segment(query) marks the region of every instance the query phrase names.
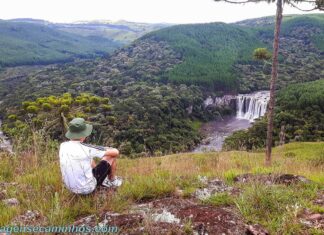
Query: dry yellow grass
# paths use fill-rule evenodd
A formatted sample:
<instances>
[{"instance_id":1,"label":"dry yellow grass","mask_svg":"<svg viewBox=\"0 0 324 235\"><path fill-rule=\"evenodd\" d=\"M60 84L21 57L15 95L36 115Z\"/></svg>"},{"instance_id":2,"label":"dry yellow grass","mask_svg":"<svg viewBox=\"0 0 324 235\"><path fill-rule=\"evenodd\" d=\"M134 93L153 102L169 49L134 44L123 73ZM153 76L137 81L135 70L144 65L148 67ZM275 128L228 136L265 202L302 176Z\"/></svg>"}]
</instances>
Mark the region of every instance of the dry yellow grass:
<instances>
[{"instance_id":1,"label":"dry yellow grass","mask_svg":"<svg viewBox=\"0 0 324 235\"><path fill-rule=\"evenodd\" d=\"M146 199L162 197L173 194L178 187L186 193L190 193L199 186L198 175L221 178L230 183L234 176L244 173L288 173L302 175L314 181L318 188L324 188L324 141L316 143L293 143L274 149L273 160L273 166L269 168L264 168L264 152L242 152L238 151L228 152L193 153L184 153L161 157L130 159L121 158L118 162L118 174L125 179L124 183L115 194L103 196L97 194L86 196L76 196L67 191L62 184L57 152L42 154L10 157L6 155L0 155L0 166L2 170L0 174L0 182L17 182L18 185L6 186L8 197L17 197L21 203L18 207L8 207L0 202L0 226L9 225L14 217L28 210L38 210L42 215L48 217L48 225L58 225L69 224L81 216L98 213L102 210L110 210L119 211L126 210L130 204Z\"/></svg>"}]
</instances>

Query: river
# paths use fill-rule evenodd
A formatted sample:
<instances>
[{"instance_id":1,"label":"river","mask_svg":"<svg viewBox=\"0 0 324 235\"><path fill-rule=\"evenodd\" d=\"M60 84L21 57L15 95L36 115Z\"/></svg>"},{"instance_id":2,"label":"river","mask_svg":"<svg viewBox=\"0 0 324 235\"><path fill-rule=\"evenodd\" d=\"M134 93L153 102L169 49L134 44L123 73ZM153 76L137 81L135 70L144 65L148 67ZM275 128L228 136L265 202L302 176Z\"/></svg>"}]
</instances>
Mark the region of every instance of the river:
<instances>
[{"instance_id":1,"label":"river","mask_svg":"<svg viewBox=\"0 0 324 235\"><path fill-rule=\"evenodd\" d=\"M10 141L4 134L1 129L2 122L0 119L0 151L3 150L7 151L11 153L13 152L12 146Z\"/></svg>"},{"instance_id":2,"label":"river","mask_svg":"<svg viewBox=\"0 0 324 235\"><path fill-rule=\"evenodd\" d=\"M254 120L264 115L266 111L267 106L269 99L269 91L259 91L254 93L246 94L239 94L236 96L225 96L222 98L217 97L213 99L209 97L205 101L208 105L229 104L235 102L236 114L235 116L226 117L222 120L214 121L206 123L202 125L201 130L202 134L206 137L199 146L194 149L194 152L215 151L221 151L223 143L226 137L230 135L235 131L239 130L246 129L251 126Z\"/></svg>"}]
</instances>

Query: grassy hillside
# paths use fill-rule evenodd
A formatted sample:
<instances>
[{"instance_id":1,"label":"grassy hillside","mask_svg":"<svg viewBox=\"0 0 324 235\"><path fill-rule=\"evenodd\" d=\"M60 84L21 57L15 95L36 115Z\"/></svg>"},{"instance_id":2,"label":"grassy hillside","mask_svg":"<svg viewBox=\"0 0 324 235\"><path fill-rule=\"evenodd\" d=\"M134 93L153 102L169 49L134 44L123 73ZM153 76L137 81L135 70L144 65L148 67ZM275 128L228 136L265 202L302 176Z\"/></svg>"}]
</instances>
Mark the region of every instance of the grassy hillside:
<instances>
[{"instance_id":1,"label":"grassy hillside","mask_svg":"<svg viewBox=\"0 0 324 235\"><path fill-rule=\"evenodd\" d=\"M0 66L9 66L43 64L70 61L76 58L87 58L101 56L107 53L111 52L119 46L119 44L111 40L100 37L84 37L74 34L64 32L45 25L29 23L5 21L1 20L0 23L0 32L1 36L0 41Z\"/></svg>"},{"instance_id":2,"label":"grassy hillside","mask_svg":"<svg viewBox=\"0 0 324 235\"><path fill-rule=\"evenodd\" d=\"M120 159L118 165L118 174L124 178L124 184L116 192L98 191L88 196L79 196L71 194L62 184L56 149L57 143L53 142L44 142L36 137L37 145L31 147L32 151L18 157L9 157L4 154L0 154L1 164L0 180L6 192L1 197L8 198L17 198L21 203L16 206L8 206L0 201L0 226L9 225L14 221L27 225L68 225L83 217L94 215L96 225L103 220L102 213L120 213L121 220L109 220L109 225L118 225L122 235L130 229L140 228L150 234L155 225L168 230L159 231L159 234L168 234L178 228L157 223L147 217L136 222L126 215L137 212L132 208L145 209L148 201L159 207L160 198L169 198L180 211L182 205L176 202L186 201L190 205L195 205L190 213L194 214L190 221L181 218L181 231L186 234L191 234L198 229L195 216L196 210L202 207L210 218L199 222L208 231L210 225L206 222L216 223L217 217L212 216L213 211L225 210L234 213L247 223L263 225L271 234L321 234L321 230L306 226L301 222L305 207L312 213L324 213L324 207L314 202L315 198L323 192L324 179L323 162L324 143L293 143L274 149L274 162L273 167L263 168L264 152L244 152L196 153L180 154L156 158ZM313 183L306 184L300 183L288 185L274 184L262 184L255 182L235 183L234 178L245 173L250 173L264 177L270 173L275 174L281 174L286 173L302 175L310 179ZM194 193L197 189L205 187L201 177L206 177L210 179L218 178L237 192L233 194L228 191L214 193L209 199L200 200L194 199ZM23 220L18 215L25 214L27 210L33 211L37 210L40 215L33 221ZM226 218L219 227L224 226L231 218Z\"/></svg>"}]
</instances>

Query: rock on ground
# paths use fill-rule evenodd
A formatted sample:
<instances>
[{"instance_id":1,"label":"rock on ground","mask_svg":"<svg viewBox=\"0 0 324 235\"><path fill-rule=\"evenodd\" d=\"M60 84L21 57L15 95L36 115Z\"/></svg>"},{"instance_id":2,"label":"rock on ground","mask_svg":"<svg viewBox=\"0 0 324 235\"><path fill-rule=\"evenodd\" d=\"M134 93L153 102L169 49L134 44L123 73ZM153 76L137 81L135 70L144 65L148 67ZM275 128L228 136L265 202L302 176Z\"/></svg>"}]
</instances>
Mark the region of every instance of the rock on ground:
<instances>
[{"instance_id":1,"label":"rock on ground","mask_svg":"<svg viewBox=\"0 0 324 235\"><path fill-rule=\"evenodd\" d=\"M7 199L3 199L2 202L8 206L16 206L20 204L19 200L15 198L11 198Z\"/></svg>"},{"instance_id":2,"label":"rock on ground","mask_svg":"<svg viewBox=\"0 0 324 235\"><path fill-rule=\"evenodd\" d=\"M233 193L234 193L235 189L232 187L228 186L221 180L216 178L211 180L209 180L205 177L201 177L199 178L200 182L205 186L202 188L197 189L193 195L196 198L200 200L204 200L207 199L213 195L213 194L226 192Z\"/></svg>"},{"instance_id":3,"label":"rock on ground","mask_svg":"<svg viewBox=\"0 0 324 235\"><path fill-rule=\"evenodd\" d=\"M306 178L302 176L289 174L280 174L282 175L276 174L254 174L249 173L245 174L239 175L234 178L234 182L239 183L244 183L257 182L262 183L267 185L278 184L283 184L287 185L299 183L310 183L311 181Z\"/></svg>"},{"instance_id":4,"label":"rock on ground","mask_svg":"<svg viewBox=\"0 0 324 235\"><path fill-rule=\"evenodd\" d=\"M126 213L121 214L108 212L101 214L98 218L94 215L83 218L75 222L74 225L85 226L108 225L118 227L120 234L127 234L138 235L147 233L155 235L162 234L190 234L213 235L226 234L239 235L246 234L259 235L268 233L257 233L254 231L266 231L260 226L253 225L255 229L249 233L249 225L245 224L243 220L233 208L216 207L198 204L197 202L190 199L186 199L169 197L167 198L157 199L150 202L135 205Z\"/></svg>"},{"instance_id":5,"label":"rock on ground","mask_svg":"<svg viewBox=\"0 0 324 235\"><path fill-rule=\"evenodd\" d=\"M47 224L47 218L41 215L37 210L31 211L32 210L27 210L25 213L17 216L12 220L12 224L15 225L22 225L26 226L27 225L38 226L42 226Z\"/></svg>"}]
</instances>

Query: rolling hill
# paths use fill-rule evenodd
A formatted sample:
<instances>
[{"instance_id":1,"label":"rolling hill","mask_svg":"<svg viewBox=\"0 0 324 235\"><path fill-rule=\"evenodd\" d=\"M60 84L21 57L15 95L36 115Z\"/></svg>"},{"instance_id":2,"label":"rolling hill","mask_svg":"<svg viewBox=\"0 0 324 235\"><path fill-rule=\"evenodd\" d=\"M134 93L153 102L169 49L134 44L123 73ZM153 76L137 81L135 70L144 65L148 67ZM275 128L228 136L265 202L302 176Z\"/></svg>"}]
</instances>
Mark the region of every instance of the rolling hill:
<instances>
[{"instance_id":1,"label":"rolling hill","mask_svg":"<svg viewBox=\"0 0 324 235\"><path fill-rule=\"evenodd\" d=\"M165 27L171 26L173 24L159 23L147 23L131 22L122 20L116 21L101 20L89 21L82 21L70 23L53 23L48 21L33 19L23 18L21 19L14 19L9 21L13 22L17 22L32 23L49 27L55 29L70 33L76 34L85 37L97 37L104 38L115 41L123 45L128 44L132 42L136 39L152 31L158 30Z\"/></svg>"},{"instance_id":2,"label":"rolling hill","mask_svg":"<svg viewBox=\"0 0 324 235\"><path fill-rule=\"evenodd\" d=\"M121 45L120 44L109 39L101 37L85 37L55 29L44 24L7 21L0 20L0 32L1 36L0 41L0 66L32 65L37 64L45 64L71 61L77 58L91 58L101 56L111 52Z\"/></svg>"},{"instance_id":3,"label":"rolling hill","mask_svg":"<svg viewBox=\"0 0 324 235\"><path fill-rule=\"evenodd\" d=\"M10 102L28 98L34 98L41 95L60 94L67 91L77 92L82 91L96 92L100 94L110 95L119 94L111 92L111 88L122 89L119 85L131 84L138 81L194 85L200 86L203 90L219 94L224 93L249 92L268 88L269 73L272 68L252 59L253 48L262 47L271 48L273 29L266 21L263 26L260 22L255 26L235 24L227 24L219 23L173 26L152 32L138 39L133 43L116 51L107 58L98 60L84 61L51 67L40 71L32 76L6 76L4 72L0 74L0 99L5 99ZM303 82L317 80L324 77L323 70L324 58L321 40L324 29L324 15L289 16L284 21L281 43L279 77L277 88L284 87L291 83ZM14 93L6 92L14 88ZM18 97L15 92L19 93Z\"/></svg>"}]
</instances>

